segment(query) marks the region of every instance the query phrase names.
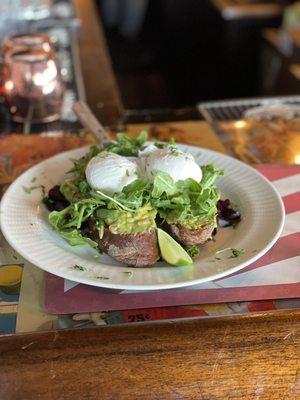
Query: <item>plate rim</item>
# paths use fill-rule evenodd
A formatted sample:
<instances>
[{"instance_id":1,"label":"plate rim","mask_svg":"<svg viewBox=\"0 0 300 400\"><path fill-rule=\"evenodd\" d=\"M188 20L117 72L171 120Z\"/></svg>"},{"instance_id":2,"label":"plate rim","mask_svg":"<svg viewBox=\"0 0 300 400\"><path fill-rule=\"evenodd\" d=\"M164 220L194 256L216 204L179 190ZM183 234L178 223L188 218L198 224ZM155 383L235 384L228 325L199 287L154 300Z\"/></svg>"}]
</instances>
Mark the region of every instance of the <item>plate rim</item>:
<instances>
[{"instance_id":1,"label":"plate rim","mask_svg":"<svg viewBox=\"0 0 300 400\"><path fill-rule=\"evenodd\" d=\"M244 268L248 265L254 262L263 256L277 241L283 229L285 220L285 208L281 197L278 191L270 181L252 166L230 156L216 151L184 143L177 143L185 148L192 148L200 152L202 151L229 159L249 170L263 180L266 185L272 190L278 202L281 216L276 233L264 248L243 262L233 267L219 273L208 276L210 277L196 279L173 283L163 283L136 285L130 285L130 283L125 285L112 283L103 281L96 281L91 278L77 277L68 277L63 273L53 273L53 271L41 266L25 252L11 239L10 234L7 228L4 224L4 206L10 191L13 187L18 186L18 182L23 179L26 174L30 175L34 169L39 167L44 163L49 162L56 158L67 158L68 154L81 151L88 149L90 145L83 146L56 154L32 166L16 178L9 186L2 197L0 203L0 229L3 235L11 247L17 251L23 258L39 268L47 272L68 280L96 287L121 290L147 291L154 290L167 290L191 286L215 280L232 274ZM126 268L134 268L129 266Z\"/></svg>"}]
</instances>

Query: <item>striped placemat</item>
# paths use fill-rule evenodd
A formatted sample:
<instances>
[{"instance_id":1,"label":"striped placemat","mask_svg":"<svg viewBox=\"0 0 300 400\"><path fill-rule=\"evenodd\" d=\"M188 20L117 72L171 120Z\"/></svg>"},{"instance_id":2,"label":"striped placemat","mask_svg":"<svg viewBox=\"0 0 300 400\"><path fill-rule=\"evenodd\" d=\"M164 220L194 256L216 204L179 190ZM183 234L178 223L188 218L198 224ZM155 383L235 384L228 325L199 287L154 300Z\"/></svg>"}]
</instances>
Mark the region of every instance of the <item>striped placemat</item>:
<instances>
[{"instance_id":1,"label":"striped placemat","mask_svg":"<svg viewBox=\"0 0 300 400\"><path fill-rule=\"evenodd\" d=\"M286 222L280 238L270 251L260 259L239 272L215 281L178 289L158 291L150 291L146 292L136 291L119 291L99 288L68 281L50 274L46 275L45 306L49 313L58 314L65 314L98 311L116 310L141 309L157 307L167 307L181 305L219 303L300 297L300 166L261 165L256 167L263 175L273 182L283 199L286 211Z\"/></svg>"}]
</instances>

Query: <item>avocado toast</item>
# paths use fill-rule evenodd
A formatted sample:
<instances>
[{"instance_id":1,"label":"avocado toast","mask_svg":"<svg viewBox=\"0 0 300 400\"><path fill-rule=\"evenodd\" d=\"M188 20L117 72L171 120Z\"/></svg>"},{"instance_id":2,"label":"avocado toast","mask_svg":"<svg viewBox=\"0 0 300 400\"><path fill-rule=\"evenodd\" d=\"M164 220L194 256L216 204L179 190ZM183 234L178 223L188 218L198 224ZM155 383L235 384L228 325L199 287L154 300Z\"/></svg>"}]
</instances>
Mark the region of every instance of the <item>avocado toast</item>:
<instances>
[{"instance_id":1,"label":"avocado toast","mask_svg":"<svg viewBox=\"0 0 300 400\"><path fill-rule=\"evenodd\" d=\"M54 229L72 245L82 245L87 244L130 266L139 267L151 266L161 257L157 237L157 226L170 233L176 241L186 245L201 245L211 238L213 231L217 225L217 203L220 198L220 194L215 185L216 178L224 173L210 165L199 167L191 155L179 151L174 143L158 143L150 145L150 150L146 143L147 135L143 131L137 139L131 139L122 133L117 136L118 140L100 147L92 146L87 154L79 160L73 160L74 166L68 173L64 182L54 191L50 191L48 196L44 201L51 213L49 215L49 220ZM55 207L59 200L61 206Z\"/></svg>"}]
</instances>

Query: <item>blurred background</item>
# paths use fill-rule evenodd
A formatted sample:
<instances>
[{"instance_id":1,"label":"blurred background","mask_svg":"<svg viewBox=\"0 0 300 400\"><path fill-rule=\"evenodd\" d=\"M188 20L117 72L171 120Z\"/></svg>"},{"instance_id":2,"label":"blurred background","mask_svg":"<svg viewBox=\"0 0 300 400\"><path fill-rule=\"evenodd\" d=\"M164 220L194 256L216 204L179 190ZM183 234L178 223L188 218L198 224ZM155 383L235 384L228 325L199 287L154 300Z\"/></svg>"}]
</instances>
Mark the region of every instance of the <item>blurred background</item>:
<instances>
[{"instance_id":1,"label":"blurred background","mask_svg":"<svg viewBox=\"0 0 300 400\"><path fill-rule=\"evenodd\" d=\"M300 3L285 0L124 0L98 0L98 6L104 28L109 50L125 108L130 109L166 107L179 107L196 104L195 102L204 100L299 93L299 51L300 37L298 33L300 18Z\"/></svg>"},{"instance_id":2,"label":"blurred background","mask_svg":"<svg viewBox=\"0 0 300 400\"><path fill-rule=\"evenodd\" d=\"M79 126L71 107L77 99L86 100L93 111L104 124L116 126L125 121L140 121L139 115L156 120L165 110L177 110L176 118L195 119L201 117L194 106L200 101L288 95L297 95L300 91L300 1L281 0L16 0L0 0L0 38L2 45L2 64L0 88L0 132L20 131L27 132L62 129L76 132ZM42 93L49 91L49 86L40 88L28 84L29 70L34 83L42 68L46 69L51 58L57 70L56 83L56 94L48 93L48 101ZM47 45L44 63L39 60L37 41L41 43L39 51L44 51ZM14 54L20 47L29 54ZM35 64L24 58L31 57L34 52ZM52 125L37 126L39 122Z\"/></svg>"}]
</instances>

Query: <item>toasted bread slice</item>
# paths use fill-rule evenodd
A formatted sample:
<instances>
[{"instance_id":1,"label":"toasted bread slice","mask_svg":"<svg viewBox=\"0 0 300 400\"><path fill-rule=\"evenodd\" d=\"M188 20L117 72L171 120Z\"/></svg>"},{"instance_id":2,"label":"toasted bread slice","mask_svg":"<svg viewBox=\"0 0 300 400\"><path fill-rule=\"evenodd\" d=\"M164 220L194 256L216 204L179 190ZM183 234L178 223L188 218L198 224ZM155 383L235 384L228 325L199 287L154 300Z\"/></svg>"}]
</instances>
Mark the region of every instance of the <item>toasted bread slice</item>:
<instances>
[{"instance_id":1,"label":"toasted bread slice","mask_svg":"<svg viewBox=\"0 0 300 400\"><path fill-rule=\"evenodd\" d=\"M97 230L93 229L93 225L90 221L90 232L91 236L98 244L101 250L117 260L134 267L147 267L153 265L160 258L157 238L157 234L155 229L145 232L134 234L117 234L113 233L106 227L102 238L100 239Z\"/></svg>"},{"instance_id":2,"label":"toasted bread slice","mask_svg":"<svg viewBox=\"0 0 300 400\"><path fill-rule=\"evenodd\" d=\"M153 265L160 258L159 254L156 229L153 229L147 232L143 232L135 234L114 234L107 228L105 228L103 238L98 240L100 249L117 260L134 267L145 267Z\"/></svg>"},{"instance_id":3,"label":"toasted bread slice","mask_svg":"<svg viewBox=\"0 0 300 400\"><path fill-rule=\"evenodd\" d=\"M191 246L195 246L203 244L212 238L212 234L214 230L215 226L214 224L209 224L202 227L196 228L189 228L183 225L176 224L172 224L167 226L170 233L174 238L176 240L184 245Z\"/></svg>"}]
</instances>

